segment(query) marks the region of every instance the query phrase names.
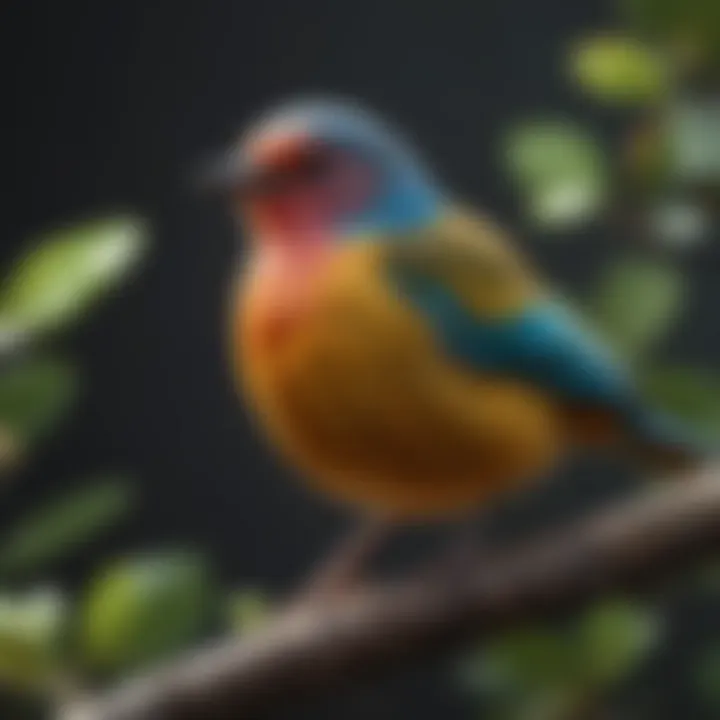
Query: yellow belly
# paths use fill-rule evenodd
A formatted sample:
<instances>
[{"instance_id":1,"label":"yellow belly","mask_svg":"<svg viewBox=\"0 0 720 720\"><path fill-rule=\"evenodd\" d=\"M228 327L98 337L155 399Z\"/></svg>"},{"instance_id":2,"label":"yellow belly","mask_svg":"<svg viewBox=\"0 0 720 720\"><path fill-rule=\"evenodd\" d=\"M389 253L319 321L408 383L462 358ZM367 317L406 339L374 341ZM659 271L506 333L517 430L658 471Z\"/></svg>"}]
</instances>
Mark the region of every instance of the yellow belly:
<instances>
[{"instance_id":1,"label":"yellow belly","mask_svg":"<svg viewBox=\"0 0 720 720\"><path fill-rule=\"evenodd\" d=\"M338 261L316 285L317 293L280 334L266 333L273 321L252 282L240 294L235 337L237 371L272 439L314 486L347 503L398 517L442 516L470 509L537 477L552 465L560 452L561 423L551 398L521 383L481 377L444 357L426 328L392 291L374 279L369 256Z\"/></svg>"}]
</instances>

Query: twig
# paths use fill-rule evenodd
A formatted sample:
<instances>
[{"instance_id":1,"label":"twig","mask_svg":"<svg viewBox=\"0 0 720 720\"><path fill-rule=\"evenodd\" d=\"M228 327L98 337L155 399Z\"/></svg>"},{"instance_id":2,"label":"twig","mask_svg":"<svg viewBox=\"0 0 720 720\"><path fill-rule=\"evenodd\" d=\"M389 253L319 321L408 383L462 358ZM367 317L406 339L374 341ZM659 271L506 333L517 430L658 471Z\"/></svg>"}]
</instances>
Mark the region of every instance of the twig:
<instances>
[{"instance_id":1,"label":"twig","mask_svg":"<svg viewBox=\"0 0 720 720\"><path fill-rule=\"evenodd\" d=\"M62 720L212 720L262 717L300 699L325 694L407 662L416 661L490 635L507 626L568 611L608 591L629 591L651 584L720 547L720 468L714 467L687 478L687 482L648 489L638 497L538 541L487 557L464 576L453 575L452 585L442 586L425 576L393 585L359 588L334 604L306 608L277 618L266 627L244 639L208 648L163 670L134 681L85 705L68 708Z\"/></svg>"}]
</instances>

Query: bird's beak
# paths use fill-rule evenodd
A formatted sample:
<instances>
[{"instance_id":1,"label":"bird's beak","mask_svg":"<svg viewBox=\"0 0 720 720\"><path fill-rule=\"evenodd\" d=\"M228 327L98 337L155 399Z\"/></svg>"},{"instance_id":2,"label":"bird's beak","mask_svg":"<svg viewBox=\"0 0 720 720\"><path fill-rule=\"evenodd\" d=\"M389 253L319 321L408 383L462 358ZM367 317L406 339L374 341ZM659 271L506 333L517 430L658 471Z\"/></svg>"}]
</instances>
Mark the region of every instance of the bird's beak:
<instances>
[{"instance_id":1,"label":"bird's beak","mask_svg":"<svg viewBox=\"0 0 720 720\"><path fill-rule=\"evenodd\" d=\"M241 193L254 187L261 178L262 174L260 169L245 158L241 157L235 152L227 152L206 162L201 167L195 178L197 190L204 194L219 195L224 196L236 193Z\"/></svg>"},{"instance_id":2,"label":"bird's beak","mask_svg":"<svg viewBox=\"0 0 720 720\"><path fill-rule=\"evenodd\" d=\"M260 153L247 154L234 149L208 162L199 174L198 185L203 192L224 195L245 195L271 192L281 187L306 171L307 162L313 158L312 154L308 155L309 149L305 139L290 138L280 145Z\"/></svg>"}]
</instances>

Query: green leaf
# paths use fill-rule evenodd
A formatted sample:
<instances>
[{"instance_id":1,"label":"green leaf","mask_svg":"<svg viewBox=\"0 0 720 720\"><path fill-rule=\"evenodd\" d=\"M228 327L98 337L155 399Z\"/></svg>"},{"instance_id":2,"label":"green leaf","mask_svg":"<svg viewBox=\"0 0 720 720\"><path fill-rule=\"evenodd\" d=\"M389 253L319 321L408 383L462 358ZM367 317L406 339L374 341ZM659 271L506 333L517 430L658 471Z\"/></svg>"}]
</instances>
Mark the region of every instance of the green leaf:
<instances>
[{"instance_id":1,"label":"green leaf","mask_svg":"<svg viewBox=\"0 0 720 720\"><path fill-rule=\"evenodd\" d=\"M567 229L593 218L603 207L607 198L608 184L607 168L601 150L593 139L582 128L566 122L551 120L528 121L508 133L505 144L505 164L521 195L527 212L533 221L545 229Z\"/></svg>"},{"instance_id":2,"label":"green leaf","mask_svg":"<svg viewBox=\"0 0 720 720\"><path fill-rule=\"evenodd\" d=\"M90 587L83 615L80 643L82 656L87 667L104 672L125 671L149 664L180 650L198 637L207 622L210 603L210 580L208 570L202 558L197 555L177 552L151 555L126 560L112 566L96 578Z\"/></svg>"},{"instance_id":3,"label":"green leaf","mask_svg":"<svg viewBox=\"0 0 720 720\"><path fill-rule=\"evenodd\" d=\"M561 720L568 718L584 717L584 697L581 689L567 686L560 688L551 687L539 690L527 697L510 697L500 707L501 717L510 720Z\"/></svg>"},{"instance_id":4,"label":"green leaf","mask_svg":"<svg viewBox=\"0 0 720 720\"><path fill-rule=\"evenodd\" d=\"M554 182L546 186L538 186L526 199L525 205L527 214L540 228L548 230L560 230L577 226L589 218L594 217L604 198L604 192L600 185L592 183L576 183L569 179L567 180Z\"/></svg>"},{"instance_id":5,"label":"green leaf","mask_svg":"<svg viewBox=\"0 0 720 720\"><path fill-rule=\"evenodd\" d=\"M131 492L126 482L119 480L98 480L71 493L67 496L54 502L22 521L6 535L0 547L0 574L9 575L34 573L93 539L99 534L106 531L128 512L131 502Z\"/></svg>"},{"instance_id":6,"label":"green leaf","mask_svg":"<svg viewBox=\"0 0 720 720\"><path fill-rule=\"evenodd\" d=\"M599 164L597 146L593 139L579 126L562 120L542 119L528 121L511 129L506 140L506 158L509 169L521 181L531 184L551 180L559 176L565 178L573 177L585 173L589 167Z\"/></svg>"},{"instance_id":7,"label":"green leaf","mask_svg":"<svg viewBox=\"0 0 720 720\"><path fill-rule=\"evenodd\" d=\"M720 57L720 4L715 0L684 0L680 3L676 0L620 0L621 9L632 26L649 38L660 42L675 51L677 59L690 63L690 67L707 66L717 62Z\"/></svg>"},{"instance_id":8,"label":"green leaf","mask_svg":"<svg viewBox=\"0 0 720 720\"><path fill-rule=\"evenodd\" d=\"M675 105L671 110L668 123L669 128L668 135L670 162L673 173L680 182L691 183L700 182L720 185L720 99L711 99L681 102Z\"/></svg>"},{"instance_id":9,"label":"green leaf","mask_svg":"<svg viewBox=\"0 0 720 720\"><path fill-rule=\"evenodd\" d=\"M270 601L264 592L256 588L248 588L235 592L230 596L228 605L230 624L233 631L239 633L250 631L262 625L266 622L271 611L271 605Z\"/></svg>"},{"instance_id":10,"label":"green leaf","mask_svg":"<svg viewBox=\"0 0 720 720\"><path fill-rule=\"evenodd\" d=\"M569 670L572 666L572 659L564 633L544 628L534 627L510 633L490 643L461 669L465 687L493 696L533 692L541 688L561 686L567 682Z\"/></svg>"},{"instance_id":11,"label":"green leaf","mask_svg":"<svg viewBox=\"0 0 720 720\"><path fill-rule=\"evenodd\" d=\"M644 392L657 406L691 425L709 439L720 439L720 375L704 368L685 366L649 368L641 377Z\"/></svg>"},{"instance_id":12,"label":"green leaf","mask_svg":"<svg viewBox=\"0 0 720 720\"><path fill-rule=\"evenodd\" d=\"M60 646L68 615L67 605L61 593L51 589L38 589L28 593L0 595L0 684L9 689L23 692L41 690L60 667Z\"/></svg>"},{"instance_id":13,"label":"green leaf","mask_svg":"<svg viewBox=\"0 0 720 720\"><path fill-rule=\"evenodd\" d=\"M630 104L643 103L661 98L667 94L670 83L668 63L656 51L634 38L607 34L584 39L573 48L570 59L571 70L578 83L588 94L602 101L617 104Z\"/></svg>"},{"instance_id":14,"label":"green leaf","mask_svg":"<svg viewBox=\"0 0 720 720\"><path fill-rule=\"evenodd\" d=\"M653 235L662 246L675 250L683 250L692 248L709 239L713 231L712 221L710 215L698 205L680 199L663 202L650 211L650 225Z\"/></svg>"},{"instance_id":15,"label":"green leaf","mask_svg":"<svg viewBox=\"0 0 720 720\"><path fill-rule=\"evenodd\" d=\"M593 607L560 629L536 626L511 633L489 644L461 667L461 679L466 688L479 695L494 717L528 720L554 720L559 717L584 716L585 703L611 689L637 669L657 643L661 627L659 618L653 611L643 606L620 600L608 600Z\"/></svg>"},{"instance_id":16,"label":"green leaf","mask_svg":"<svg viewBox=\"0 0 720 720\"><path fill-rule=\"evenodd\" d=\"M0 427L4 428L21 449L45 434L65 415L76 396L78 387L78 378L73 368L66 363L53 358L35 358L12 366L0 374Z\"/></svg>"},{"instance_id":17,"label":"green leaf","mask_svg":"<svg viewBox=\"0 0 720 720\"><path fill-rule=\"evenodd\" d=\"M116 217L97 221L52 233L38 243L36 247L18 260L0 292L0 348L7 349L22 341L30 334L57 329L79 318L97 300L106 294L136 265L146 245L144 227L136 217Z\"/></svg>"},{"instance_id":18,"label":"green leaf","mask_svg":"<svg viewBox=\"0 0 720 720\"><path fill-rule=\"evenodd\" d=\"M695 669L695 685L702 700L712 711L716 712L720 711L720 645L714 644L704 650L698 659Z\"/></svg>"},{"instance_id":19,"label":"green leaf","mask_svg":"<svg viewBox=\"0 0 720 720\"><path fill-rule=\"evenodd\" d=\"M626 679L637 670L656 646L661 635L662 624L657 614L649 608L639 604L621 600L610 600L601 603L590 609L579 621L576 635L578 647L582 654L579 662L588 683L595 689L607 689Z\"/></svg>"},{"instance_id":20,"label":"green leaf","mask_svg":"<svg viewBox=\"0 0 720 720\"><path fill-rule=\"evenodd\" d=\"M648 353L671 331L683 310L685 289L682 275L670 265L657 262L634 260L624 260L615 264L603 280L594 303L594 318L614 347L630 361L638 360Z\"/></svg>"},{"instance_id":21,"label":"green leaf","mask_svg":"<svg viewBox=\"0 0 720 720\"><path fill-rule=\"evenodd\" d=\"M578 715L587 691L578 680L581 669L576 661L576 649L565 630L534 626L526 629L512 632L489 644L460 668L462 685L480 698L490 717L511 720L547 720Z\"/></svg>"}]
</instances>

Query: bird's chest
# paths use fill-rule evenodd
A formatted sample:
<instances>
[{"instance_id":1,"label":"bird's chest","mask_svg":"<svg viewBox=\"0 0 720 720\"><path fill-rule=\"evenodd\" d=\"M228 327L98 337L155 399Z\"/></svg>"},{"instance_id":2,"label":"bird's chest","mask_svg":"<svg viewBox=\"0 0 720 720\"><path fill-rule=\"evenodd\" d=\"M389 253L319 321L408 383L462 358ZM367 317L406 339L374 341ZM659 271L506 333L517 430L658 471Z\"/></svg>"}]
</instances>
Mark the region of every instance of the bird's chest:
<instances>
[{"instance_id":1,"label":"bird's chest","mask_svg":"<svg viewBox=\"0 0 720 720\"><path fill-rule=\"evenodd\" d=\"M339 425L351 423L358 429L365 425L377 425L378 418L413 410L400 405L415 401L424 359L432 342L426 329L378 274L372 253L363 249L335 255L307 268L302 275L277 267L252 270L241 293L236 325L235 344L238 367L250 395L273 424L294 432L336 433Z\"/></svg>"},{"instance_id":2,"label":"bird's chest","mask_svg":"<svg viewBox=\"0 0 720 720\"><path fill-rule=\"evenodd\" d=\"M553 426L546 399L516 384L465 372L448 363L431 330L383 277L370 251L345 254L313 267L306 277L283 277L283 271L252 270L240 291L235 317L235 358L248 396L276 444L323 489L350 502L407 515L436 513L458 509L545 466L554 453Z\"/></svg>"}]
</instances>

